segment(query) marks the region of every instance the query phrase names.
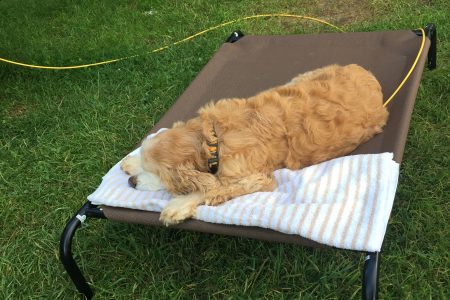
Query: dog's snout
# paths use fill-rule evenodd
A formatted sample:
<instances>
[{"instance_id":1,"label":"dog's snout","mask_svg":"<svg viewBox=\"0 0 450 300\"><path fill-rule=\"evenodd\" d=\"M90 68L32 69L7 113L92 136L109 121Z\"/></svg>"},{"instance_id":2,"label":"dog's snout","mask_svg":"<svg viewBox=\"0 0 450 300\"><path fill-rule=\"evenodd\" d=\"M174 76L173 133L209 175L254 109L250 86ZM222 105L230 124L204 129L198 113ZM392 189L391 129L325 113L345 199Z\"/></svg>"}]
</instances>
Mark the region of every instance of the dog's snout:
<instances>
[{"instance_id":1,"label":"dog's snout","mask_svg":"<svg viewBox=\"0 0 450 300\"><path fill-rule=\"evenodd\" d=\"M133 187L131 188L136 188L137 182L137 176L131 176L130 178L129 176L128 182L129 186Z\"/></svg>"}]
</instances>

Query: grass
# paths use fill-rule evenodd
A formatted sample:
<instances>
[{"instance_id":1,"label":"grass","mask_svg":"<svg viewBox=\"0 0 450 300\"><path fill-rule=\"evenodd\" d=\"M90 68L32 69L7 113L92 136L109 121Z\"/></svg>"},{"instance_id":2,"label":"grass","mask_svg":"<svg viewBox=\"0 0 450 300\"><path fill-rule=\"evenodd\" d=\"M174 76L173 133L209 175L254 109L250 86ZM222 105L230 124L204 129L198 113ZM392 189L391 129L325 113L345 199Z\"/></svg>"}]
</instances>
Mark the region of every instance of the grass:
<instances>
[{"instance_id":1,"label":"grass","mask_svg":"<svg viewBox=\"0 0 450 300\"><path fill-rule=\"evenodd\" d=\"M68 71L49 71L26 69L0 63L0 203L1 207L0 236L0 299L77 299L77 292L58 261L58 240L64 225L100 182L103 174L136 144L189 84L232 30L239 28L250 34L285 34L330 31L319 24L275 19L250 21L219 30L158 54L148 55L101 67ZM363 31L416 28L432 21L438 26L438 69L424 72L413 116L400 177L400 182L385 240L380 275L380 299L444 299L448 297L449 271L450 116L450 38L450 12L446 1L305 1L155 1L19 1L0 1L0 57L31 63L57 65L80 64L146 52L221 22L256 13L285 12L319 16L350 31ZM100 299L262 299L351 299L360 297L360 272L363 262L360 253L333 250L319 250L250 240L100 221L90 221L77 234L74 243L75 256Z\"/></svg>"}]
</instances>

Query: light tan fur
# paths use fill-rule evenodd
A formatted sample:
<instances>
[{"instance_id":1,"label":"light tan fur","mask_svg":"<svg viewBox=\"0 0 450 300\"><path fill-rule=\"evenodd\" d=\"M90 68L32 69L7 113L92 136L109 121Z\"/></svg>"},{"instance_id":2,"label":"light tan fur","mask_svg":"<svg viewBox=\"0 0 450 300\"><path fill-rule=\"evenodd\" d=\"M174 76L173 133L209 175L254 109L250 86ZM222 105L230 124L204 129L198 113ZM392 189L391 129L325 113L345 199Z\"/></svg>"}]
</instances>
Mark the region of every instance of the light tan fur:
<instances>
[{"instance_id":1,"label":"light tan fur","mask_svg":"<svg viewBox=\"0 0 450 300\"><path fill-rule=\"evenodd\" d=\"M194 215L196 207L201 204L218 205L234 197L260 191L272 191L276 186L272 171L282 168L298 169L347 154L382 130L387 121L388 113L383 104L381 87L375 77L368 71L355 64L344 66L332 65L299 75L285 85L273 88L246 99L236 98L219 100L215 103L210 103L200 108L198 116L184 123L179 121L170 129L143 143L141 153L141 162L143 171L155 173L169 192L175 195L190 194L181 198L177 197L161 214L161 220L166 224L174 224ZM207 144L211 139L211 126L215 129L219 142L219 154L220 162L218 172L214 175L208 173L207 162L209 154Z\"/></svg>"},{"instance_id":2,"label":"light tan fur","mask_svg":"<svg viewBox=\"0 0 450 300\"><path fill-rule=\"evenodd\" d=\"M121 169L128 175L133 176L135 176L143 172L142 166L141 164L141 160L139 156L131 156L129 155L122 160L120 164Z\"/></svg>"}]
</instances>

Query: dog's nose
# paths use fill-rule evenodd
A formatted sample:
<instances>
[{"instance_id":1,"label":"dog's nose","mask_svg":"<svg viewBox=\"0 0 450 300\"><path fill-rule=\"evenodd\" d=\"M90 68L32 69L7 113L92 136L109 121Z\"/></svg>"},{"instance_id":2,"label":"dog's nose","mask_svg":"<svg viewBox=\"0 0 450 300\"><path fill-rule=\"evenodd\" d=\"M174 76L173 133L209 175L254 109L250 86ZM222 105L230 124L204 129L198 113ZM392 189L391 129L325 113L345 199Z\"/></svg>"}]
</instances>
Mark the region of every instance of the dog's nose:
<instances>
[{"instance_id":1,"label":"dog's nose","mask_svg":"<svg viewBox=\"0 0 450 300\"><path fill-rule=\"evenodd\" d=\"M136 188L137 182L137 176L133 176L129 177L128 181L129 185L133 188Z\"/></svg>"}]
</instances>

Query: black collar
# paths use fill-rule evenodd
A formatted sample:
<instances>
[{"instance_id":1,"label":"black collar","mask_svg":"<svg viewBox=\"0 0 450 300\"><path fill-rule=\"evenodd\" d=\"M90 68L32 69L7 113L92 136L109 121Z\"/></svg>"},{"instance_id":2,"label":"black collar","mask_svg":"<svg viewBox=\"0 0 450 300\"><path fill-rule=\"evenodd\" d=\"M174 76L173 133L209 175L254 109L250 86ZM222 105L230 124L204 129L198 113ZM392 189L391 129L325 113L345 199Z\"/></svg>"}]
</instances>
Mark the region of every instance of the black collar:
<instances>
[{"instance_id":1,"label":"black collar","mask_svg":"<svg viewBox=\"0 0 450 300\"><path fill-rule=\"evenodd\" d=\"M218 170L219 164L219 155L218 144L218 140L216 132L214 128L214 126L212 126L210 132L211 140L207 141L207 144L209 153L209 157L207 161L208 168L208 172L212 174L216 174Z\"/></svg>"}]
</instances>

